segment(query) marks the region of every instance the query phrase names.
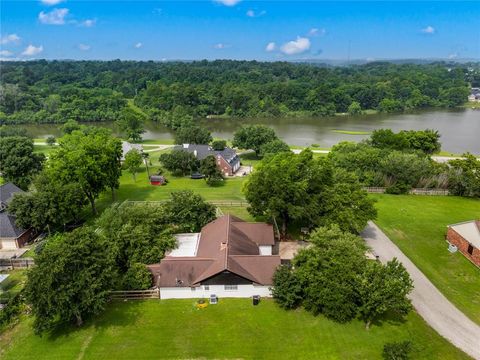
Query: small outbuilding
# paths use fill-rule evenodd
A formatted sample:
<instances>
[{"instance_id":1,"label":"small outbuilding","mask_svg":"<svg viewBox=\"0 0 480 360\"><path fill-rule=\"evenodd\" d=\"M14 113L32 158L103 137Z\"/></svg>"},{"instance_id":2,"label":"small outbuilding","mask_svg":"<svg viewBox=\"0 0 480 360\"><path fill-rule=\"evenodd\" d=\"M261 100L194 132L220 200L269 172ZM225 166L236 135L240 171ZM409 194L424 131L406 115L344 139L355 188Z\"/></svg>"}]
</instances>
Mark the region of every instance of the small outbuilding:
<instances>
[{"instance_id":1,"label":"small outbuilding","mask_svg":"<svg viewBox=\"0 0 480 360\"><path fill-rule=\"evenodd\" d=\"M164 185L166 184L166 180L164 176L160 175L151 175L150 178L150 184L152 185L159 186Z\"/></svg>"},{"instance_id":2,"label":"small outbuilding","mask_svg":"<svg viewBox=\"0 0 480 360\"><path fill-rule=\"evenodd\" d=\"M476 265L480 267L480 220L474 220L455 224L448 225L446 238L449 243L456 246L460 252Z\"/></svg>"}]
</instances>

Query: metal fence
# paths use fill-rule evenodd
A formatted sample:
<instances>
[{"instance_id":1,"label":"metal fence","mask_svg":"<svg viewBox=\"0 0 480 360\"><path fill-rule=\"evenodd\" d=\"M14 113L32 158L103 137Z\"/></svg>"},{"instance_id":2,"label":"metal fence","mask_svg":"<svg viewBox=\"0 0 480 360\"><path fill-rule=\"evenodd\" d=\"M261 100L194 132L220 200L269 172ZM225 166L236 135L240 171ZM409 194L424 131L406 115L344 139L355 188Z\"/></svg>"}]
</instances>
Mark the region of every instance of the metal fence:
<instances>
[{"instance_id":1,"label":"metal fence","mask_svg":"<svg viewBox=\"0 0 480 360\"><path fill-rule=\"evenodd\" d=\"M26 269L31 267L34 266L34 259L32 258L17 258L13 259L0 259L0 269L1 269L5 268L10 270L17 269Z\"/></svg>"},{"instance_id":2,"label":"metal fence","mask_svg":"<svg viewBox=\"0 0 480 360\"><path fill-rule=\"evenodd\" d=\"M155 299L160 299L160 289L153 289L151 290L142 290L120 291L110 291L110 298L113 300L132 300Z\"/></svg>"}]
</instances>

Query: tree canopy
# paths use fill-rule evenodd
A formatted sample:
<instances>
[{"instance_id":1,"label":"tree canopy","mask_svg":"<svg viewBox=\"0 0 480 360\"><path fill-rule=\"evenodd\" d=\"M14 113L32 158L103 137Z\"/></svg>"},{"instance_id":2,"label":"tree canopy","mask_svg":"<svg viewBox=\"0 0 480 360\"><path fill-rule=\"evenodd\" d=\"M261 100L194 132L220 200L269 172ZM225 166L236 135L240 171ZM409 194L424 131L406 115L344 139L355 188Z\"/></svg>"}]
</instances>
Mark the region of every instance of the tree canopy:
<instances>
[{"instance_id":1,"label":"tree canopy","mask_svg":"<svg viewBox=\"0 0 480 360\"><path fill-rule=\"evenodd\" d=\"M249 149L254 150L257 155L259 155L262 146L277 139L277 137L273 129L263 125L248 125L242 127L234 133L233 143L232 141L233 146L244 149Z\"/></svg>"}]
</instances>

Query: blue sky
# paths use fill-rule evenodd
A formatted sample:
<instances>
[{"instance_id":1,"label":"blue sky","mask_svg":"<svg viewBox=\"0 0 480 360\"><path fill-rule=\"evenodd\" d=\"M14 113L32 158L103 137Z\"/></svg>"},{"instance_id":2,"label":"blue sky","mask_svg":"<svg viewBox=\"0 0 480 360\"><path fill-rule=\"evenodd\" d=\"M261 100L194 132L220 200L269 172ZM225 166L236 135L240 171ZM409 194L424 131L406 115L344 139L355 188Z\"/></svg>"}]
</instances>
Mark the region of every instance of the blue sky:
<instances>
[{"instance_id":1,"label":"blue sky","mask_svg":"<svg viewBox=\"0 0 480 360\"><path fill-rule=\"evenodd\" d=\"M420 2L408 1L385 2L341 1L336 2L314 1L243 1L233 0L211 1L83 1L63 0L15 1L1 0L0 58L93 59L171 60L212 59L244 59L271 60L320 59L476 58L480 58L480 1L465 2L455 1Z\"/></svg>"}]
</instances>

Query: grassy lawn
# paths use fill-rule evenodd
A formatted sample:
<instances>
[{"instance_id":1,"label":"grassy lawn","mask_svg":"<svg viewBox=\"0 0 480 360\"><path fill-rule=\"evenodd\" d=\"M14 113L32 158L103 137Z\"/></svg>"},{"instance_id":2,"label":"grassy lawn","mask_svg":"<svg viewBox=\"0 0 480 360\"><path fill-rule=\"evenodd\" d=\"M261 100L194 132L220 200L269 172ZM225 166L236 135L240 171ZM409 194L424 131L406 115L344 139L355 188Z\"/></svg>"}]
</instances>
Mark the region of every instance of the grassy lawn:
<instances>
[{"instance_id":1,"label":"grassy lawn","mask_svg":"<svg viewBox=\"0 0 480 360\"><path fill-rule=\"evenodd\" d=\"M26 279L26 270L13 270L8 272L5 272L5 274L9 274L9 277L1 283L0 288L1 292L0 293L0 297L8 298L13 295L20 291L23 287L25 283Z\"/></svg>"},{"instance_id":2,"label":"grassy lawn","mask_svg":"<svg viewBox=\"0 0 480 360\"><path fill-rule=\"evenodd\" d=\"M53 335L40 337L32 334L30 318L23 319L20 324L0 337L1 358L5 360L40 359L210 359L241 359L380 359L384 342L408 340L412 341L414 347L412 359L466 359L467 357L434 332L414 313L409 314L406 323L387 318L366 332L362 323L355 321L345 324L334 323L321 316L315 317L303 311L286 311L279 308L270 300L263 300L257 307L251 306L251 299L220 299L219 305L211 305L202 310L195 309L193 300L156 300L114 303L108 307L105 313L79 330L64 329Z\"/></svg>"},{"instance_id":3,"label":"grassy lawn","mask_svg":"<svg viewBox=\"0 0 480 360\"><path fill-rule=\"evenodd\" d=\"M48 156L53 149L55 149L55 146L44 145L40 145L36 144L38 145L34 145L34 153L42 153L47 156Z\"/></svg>"},{"instance_id":4,"label":"grassy lawn","mask_svg":"<svg viewBox=\"0 0 480 360\"><path fill-rule=\"evenodd\" d=\"M451 254L447 249L447 244L445 240L446 226L458 222L480 218L480 201L477 200L446 196L412 196L376 195L378 215L377 223L397 245L439 289L449 300L474 321L480 324L480 270L471 263L460 253Z\"/></svg>"}]
</instances>

